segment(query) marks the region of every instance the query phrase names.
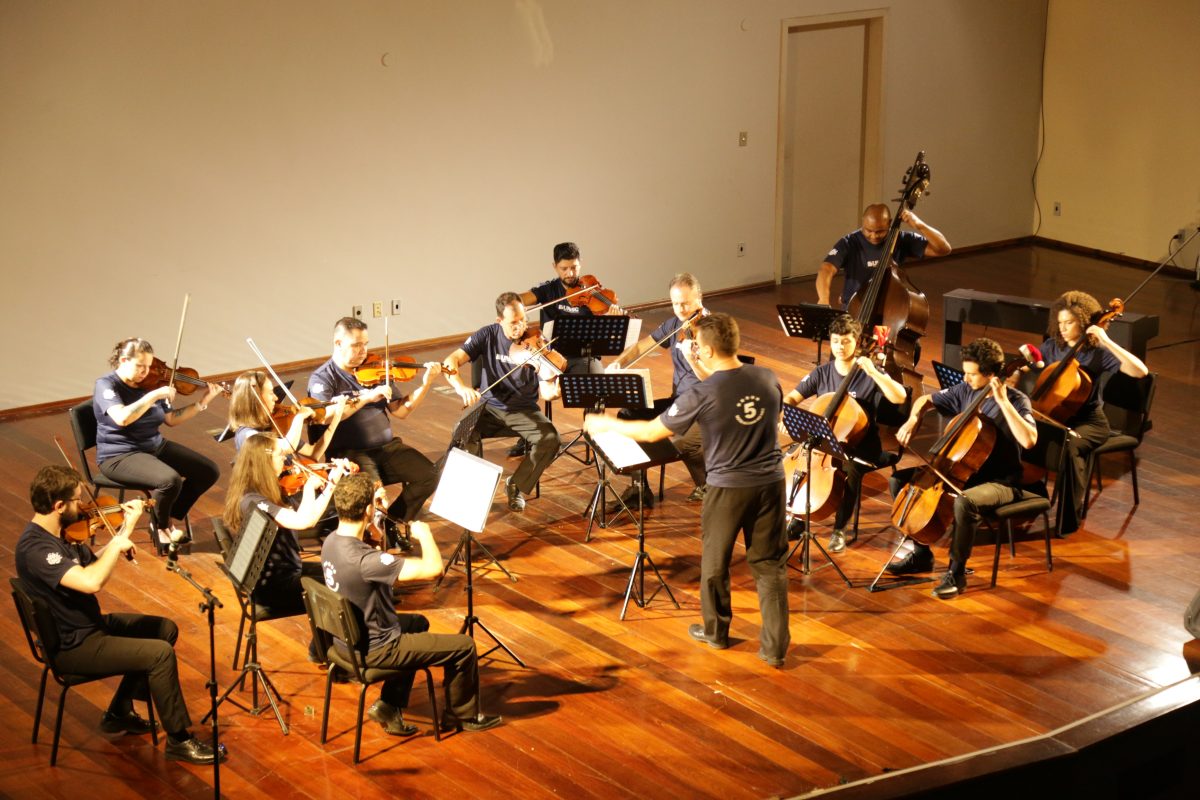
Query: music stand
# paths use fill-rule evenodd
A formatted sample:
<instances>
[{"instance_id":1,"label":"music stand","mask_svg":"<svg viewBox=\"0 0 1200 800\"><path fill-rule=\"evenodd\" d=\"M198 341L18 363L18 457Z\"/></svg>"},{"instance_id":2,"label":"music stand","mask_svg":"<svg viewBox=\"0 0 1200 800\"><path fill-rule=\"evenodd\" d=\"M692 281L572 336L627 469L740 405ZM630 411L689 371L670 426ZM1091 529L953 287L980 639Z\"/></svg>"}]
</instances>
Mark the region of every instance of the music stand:
<instances>
[{"instance_id":1,"label":"music stand","mask_svg":"<svg viewBox=\"0 0 1200 800\"><path fill-rule=\"evenodd\" d=\"M818 449L822 452L843 460L848 457L837 440L825 417L794 406L784 405L783 410L784 427L793 439L806 445L806 475L811 475L813 450ZM806 481L806 494L804 501L805 528L799 540L788 555L789 562L799 549L801 553L801 571L805 576L812 573L810 551L811 545L815 544L825 558L847 585L852 588L852 583L812 532L811 517L811 481ZM787 508L791 507L799 488L799 479L794 474L791 490L787 499Z\"/></svg>"},{"instance_id":2,"label":"music stand","mask_svg":"<svg viewBox=\"0 0 1200 800\"><path fill-rule=\"evenodd\" d=\"M680 454L669 438L653 442L636 442L620 434L607 433L596 436L587 434L586 438L597 456L598 469L607 469L621 475L635 475L650 468L679 460ZM639 502L636 520L638 548L628 581L619 619L624 620L631 595L639 608L645 608L661 589L665 591L677 610L681 607L649 554L645 549L643 481L638 481ZM648 598L645 593L645 567L647 563L652 570L660 585ZM618 499L624 511L629 511L623 500Z\"/></svg>"},{"instance_id":3,"label":"music stand","mask_svg":"<svg viewBox=\"0 0 1200 800\"><path fill-rule=\"evenodd\" d=\"M453 448L447 453L436 491L430 504L430 512L462 528L462 533L455 554L446 567L447 572L459 553L463 554L466 577L467 612L460 631L474 638L474 631L477 626L493 640L494 646L480 654L479 658L485 657L498 649L502 650L520 666L525 667L525 663L480 620L474 611L473 592L472 545L479 543L474 534L482 532L503 472L503 468L458 448ZM446 575L445 571L434 590L439 587ZM513 576L501 567L506 575Z\"/></svg>"},{"instance_id":4,"label":"music stand","mask_svg":"<svg viewBox=\"0 0 1200 800\"><path fill-rule=\"evenodd\" d=\"M553 321L553 330L556 351L568 358L594 358L618 355L624 351L631 319L626 315L601 315L595 316L561 317ZM558 455L567 454L587 465L592 462L585 450L585 458L580 459L569 451L584 436L581 429L566 443L560 447Z\"/></svg>"},{"instance_id":5,"label":"music stand","mask_svg":"<svg viewBox=\"0 0 1200 800\"><path fill-rule=\"evenodd\" d=\"M940 389L944 390L958 384L963 382L964 376L962 371L942 363L933 359L932 364Z\"/></svg>"},{"instance_id":6,"label":"music stand","mask_svg":"<svg viewBox=\"0 0 1200 800\"><path fill-rule=\"evenodd\" d=\"M278 532L279 527L268 513L256 507L244 523L242 529L233 545L227 562L218 565L230 579L236 590L247 597L249 624L246 646L246 658L240 673L217 701L218 706L227 699L252 714L258 715L268 707L258 704L258 688L260 684L264 695L274 713L284 735L290 731L283 718L277 702L278 691L257 659L256 606L253 595ZM247 708L231 695L234 690L243 686L248 676L251 680L252 706ZM202 725L213 714L211 710L202 720Z\"/></svg>"},{"instance_id":7,"label":"music stand","mask_svg":"<svg viewBox=\"0 0 1200 800\"><path fill-rule=\"evenodd\" d=\"M812 339L817 345L816 364L820 365L823 343L829 339L829 327L834 319L846 313L842 309L816 304L787 305L781 304L776 306L778 318L786 334L792 337Z\"/></svg>"},{"instance_id":8,"label":"music stand","mask_svg":"<svg viewBox=\"0 0 1200 800\"><path fill-rule=\"evenodd\" d=\"M605 373L601 374L564 374L559 378L564 408L581 408L586 412L600 413L607 408L626 409L644 409L652 406L648 384L640 373ZM620 494L612 488L603 461L595 460L598 479L587 512L589 523L584 542L589 541L596 514L600 513L600 527L606 527L604 502L610 489L620 502ZM642 497L639 487L639 506ZM622 508L628 512L627 508L622 502Z\"/></svg>"}]
</instances>

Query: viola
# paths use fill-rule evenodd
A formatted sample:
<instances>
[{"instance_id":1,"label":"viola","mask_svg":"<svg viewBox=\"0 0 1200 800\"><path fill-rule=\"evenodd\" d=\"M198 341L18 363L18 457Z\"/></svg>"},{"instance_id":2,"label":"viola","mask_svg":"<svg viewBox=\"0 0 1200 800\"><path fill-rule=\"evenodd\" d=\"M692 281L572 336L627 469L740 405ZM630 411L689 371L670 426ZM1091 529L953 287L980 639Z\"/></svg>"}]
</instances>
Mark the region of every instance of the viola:
<instances>
[{"instance_id":1,"label":"viola","mask_svg":"<svg viewBox=\"0 0 1200 800\"><path fill-rule=\"evenodd\" d=\"M1077 359L1078 352L1090 338L1085 331L1062 359L1046 367L1039 375L1030 399L1035 411L1061 423L1065 423L1073 417L1092 395L1093 380L1081 367ZM1114 319L1124 313L1125 303L1119 298L1113 298L1107 308L1093 316L1089 324L1105 327Z\"/></svg>"},{"instance_id":2,"label":"viola","mask_svg":"<svg viewBox=\"0 0 1200 800\"><path fill-rule=\"evenodd\" d=\"M965 484L985 463L997 441L998 433L994 425L980 413L983 403L991 394L990 381L976 395L969 406L952 420L930 450L925 465L919 468L912 480L894 499L892 509L892 524L905 535L923 544L932 545L944 535L953 522L953 495L961 492ZM1027 357L1023 354L1008 361L996 377L1003 383L1020 367L1028 365Z\"/></svg>"},{"instance_id":3,"label":"viola","mask_svg":"<svg viewBox=\"0 0 1200 800\"><path fill-rule=\"evenodd\" d=\"M921 376L914 370L919 354L919 338L924 335L931 311L926 295L914 286L893 258L900 233L902 211L914 208L917 201L928 188L930 171L924 159L925 153L921 151L906 173L899 206L892 218L888 234L883 246L880 261L870 281L851 298L848 310L863 326L864 331L879 327L887 332L890 344L885 351L884 371L896 380L913 388L914 397L921 394Z\"/></svg>"},{"instance_id":4,"label":"viola","mask_svg":"<svg viewBox=\"0 0 1200 800\"><path fill-rule=\"evenodd\" d=\"M619 305L615 292L604 287L594 275L587 274L579 277L575 291L568 295L568 301L571 306L578 307L587 307L593 315L603 315L608 313L613 306Z\"/></svg>"},{"instance_id":5,"label":"viola","mask_svg":"<svg viewBox=\"0 0 1200 800\"><path fill-rule=\"evenodd\" d=\"M328 406L334 405L336 401L322 401L309 397L300 400L300 406L289 404L278 403L270 416L278 430L286 432L290 427L301 408L307 408L313 410L313 415L310 419L311 424L325 424Z\"/></svg>"},{"instance_id":6,"label":"viola","mask_svg":"<svg viewBox=\"0 0 1200 800\"><path fill-rule=\"evenodd\" d=\"M172 370L163 360L153 357L147 376L137 384L138 388L149 391L157 389L172 383ZM200 378L196 370L184 367L178 367L174 372L173 385L177 392L185 395L189 395L202 388L207 390L208 382ZM231 393L230 387L223 383L218 383L226 397Z\"/></svg>"}]
</instances>

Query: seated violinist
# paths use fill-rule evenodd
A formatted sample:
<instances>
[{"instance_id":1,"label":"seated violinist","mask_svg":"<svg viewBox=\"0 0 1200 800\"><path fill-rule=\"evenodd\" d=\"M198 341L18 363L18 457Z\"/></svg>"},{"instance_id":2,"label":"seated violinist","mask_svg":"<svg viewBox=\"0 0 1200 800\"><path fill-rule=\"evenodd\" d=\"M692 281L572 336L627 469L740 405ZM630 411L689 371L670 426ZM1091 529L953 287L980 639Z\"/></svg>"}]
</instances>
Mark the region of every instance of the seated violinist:
<instances>
[{"instance_id":1,"label":"seated violinist","mask_svg":"<svg viewBox=\"0 0 1200 800\"><path fill-rule=\"evenodd\" d=\"M442 370L438 362L427 363L421 385L410 395L394 397L390 382L368 389L359 379L357 371L367 359L368 333L366 323L351 317L344 317L335 324L332 357L310 375L307 388L310 396L321 401L328 401L340 395L354 398L354 402L347 405L327 449L329 456L347 459L357 464L366 475L386 486L398 483L404 483L403 493L386 509L386 532L389 541L407 544L407 525L417 517L424 503L436 488L437 477L432 461L393 434L389 414L403 420L418 407L428 392L431 381Z\"/></svg>"},{"instance_id":2,"label":"seated violinist","mask_svg":"<svg viewBox=\"0 0 1200 800\"><path fill-rule=\"evenodd\" d=\"M239 452L247 439L257 433L283 434L290 444L290 451L321 461L345 410L347 397L340 396L329 404L321 424L326 426L323 434L314 441L310 441L309 431L310 425L316 424L317 411L308 405L280 407L273 382L265 370L250 370L239 375L234 383L229 403L228 426L234 433L235 447ZM281 419L285 421L290 415L290 423L279 425ZM291 414L276 414L284 410L290 410Z\"/></svg>"},{"instance_id":3,"label":"seated violinist","mask_svg":"<svg viewBox=\"0 0 1200 800\"><path fill-rule=\"evenodd\" d=\"M169 384L150 390L142 387L156 362L152 345L143 339L131 338L117 343L109 360L114 370L96 380L92 405L97 424L96 458L100 471L110 479L129 485L149 487L154 504L151 521L161 543L184 540L186 534L173 520L184 520L193 505L219 478L219 467L211 459L182 445L164 439L159 431L163 424L172 427L188 421L207 409L210 402L223 391L220 385L205 383L206 392L199 401L180 408L171 408L177 396L175 387Z\"/></svg>"},{"instance_id":4,"label":"seated violinist","mask_svg":"<svg viewBox=\"0 0 1200 800\"><path fill-rule=\"evenodd\" d=\"M877 411L882 401L902 406L906 399L905 387L876 367L871 359L859 353L859 342L863 325L849 315L840 315L830 324L829 335L831 359L820 365L806 376L782 400L787 405L798 406L803 399L837 392L844 379L854 368L858 368L848 387L847 395L854 400L868 419L867 429L855 446L845 449L852 458L841 462L840 468L846 473L846 487L834 517L833 530L829 542L830 552L841 552L845 547L845 526L853 515L863 476L868 469L853 458L877 465L885 457L876 421ZM789 525L789 534L802 525L803 520L798 517Z\"/></svg>"},{"instance_id":5,"label":"seated violinist","mask_svg":"<svg viewBox=\"0 0 1200 800\"><path fill-rule=\"evenodd\" d=\"M1048 337L1040 349L1048 371L1066 357L1071 349L1080 344L1074 356L1079 366L1091 379L1091 391L1083 405L1063 423L1077 435L1067 437L1067 455L1070 460L1060 485L1063 493L1063 506L1058 522L1060 535L1066 535L1078 529L1083 500L1086 492L1086 464L1091 451L1107 440L1110 430L1107 417L1102 409L1100 399L1101 379L1104 374L1119 372L1134 378L1143 378L1149 373L1146 364L1112 340L1104 327L1091 323L1102 314L1101 306L1095 298L1081 291L1068 291L1055 300L1051 307Z\"/></svg>"},{"instance_id":6,"label":"seated violinist","mask_svg":"<svg viewBox=\"0 0 1200 800\"><path fill-rule=\"evenodd\" d=\"M495 301L497 321L479 329L443 360L445 377L467 407L483 398L485 406L470 443L473 453L482 453L482 438L517 435L528 444L528 455L504 482L509 510L520 513L526 508L524 496L533 490L544 471L558 454L560 438L553 424L539 409L539 399L551 400L559 396L557 377L566 366L565 359L551 350L535 355L544 342L530 330L520 295L505 291ZM462 382L458 369L471 362L473 370L480 370L482 393Z\"/></svg>"},{"instance_id":7,"label":"seated violinist","mask_svg":"<svg viewBox=\"0 0 1200 800\"><path fill-rule=\"evenodd\" d=\"M346 460L335 461L327 479L311 474L305 482L297 503L291 504L284 498L279 479L291 450L287 443L271 434L256 433L248 437L238 452L230 479L223 517L224 523L231 536L236 536L256 506L266 512L279 526L260 579L252 594L255 603L276 613L302 613L304 609L301 586L302 574L317 578L321 573L319 562L302 563L295 532L310 529L326 514L335 484L352 469Z\"/></svg>"},{"instance_id":8,"label":"seated violinist","mask_svg":"<svg viewBox=\"0 0 1200 800\"><path fill-rule=\"evenodd\" d=\"M1019 496L1022 470L1020 451L1036 444L1037 430L1028 398L1018 390L1007 386L999 379L1004 365L1004 354L998 343L986 338L978 338L962 349L963 382L915 400L909 419L896 431L900 445L907 446L924 415L932 407L948 419L966 410L981 390L990 394L980 408L981 417L995 426L997 435L993 448L980 468L966 483L964 490L954 498L949 568L933 591L935 598L950 599L961 593L966 587L966 568L982 512L1015 501ZM887 570L896 575L932 571L934 558L928 545L914 542L914 548L907 556L888 565ZM894 496L912 479L917 468L897 471L889 482Z\"/></svg>"}]
</instances>

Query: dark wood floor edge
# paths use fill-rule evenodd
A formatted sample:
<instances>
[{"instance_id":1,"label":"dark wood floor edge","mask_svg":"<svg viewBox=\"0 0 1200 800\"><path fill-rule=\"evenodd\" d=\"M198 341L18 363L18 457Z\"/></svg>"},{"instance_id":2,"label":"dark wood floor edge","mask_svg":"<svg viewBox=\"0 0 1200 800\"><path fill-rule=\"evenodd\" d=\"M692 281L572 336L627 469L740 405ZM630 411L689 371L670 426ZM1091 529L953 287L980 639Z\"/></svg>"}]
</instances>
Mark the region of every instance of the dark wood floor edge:
<instances>
[{"instance_id":1,"label":"dark wood floor edge","mask_svg":"<svg viewBox=\"0 0 1200 800\"><path fill-rule=\"evenodd\" d=\"M858 780L840 786L815 790L791 799L806 800L810 798L869 798L898 797L979 777L1019 766L1076 752L1105 739L1123 733L1200 701L1200 674L1193 674L1176 682L1142 694L1044 734L949 758Z\"/></svg>"},{"instance_id":2,"label":"dark wood floor edge","mask_svg":"<svg viewBox=\"0 0 1200 800\"><path fill-rule=\"evenodd\" d=\"M1086 246L1035 236L1027 239L1025 243L1032 245L1071 252L1085 256L1145 270L1152 270L1158 267L1159 262L1134 257L1119 253L1114 253ZM1196 277L1194 271L1185 267L1178 267L1169 264L1163 268L1163 275L1180 278L1191 278Z\"/></svg>"}]
</instances>

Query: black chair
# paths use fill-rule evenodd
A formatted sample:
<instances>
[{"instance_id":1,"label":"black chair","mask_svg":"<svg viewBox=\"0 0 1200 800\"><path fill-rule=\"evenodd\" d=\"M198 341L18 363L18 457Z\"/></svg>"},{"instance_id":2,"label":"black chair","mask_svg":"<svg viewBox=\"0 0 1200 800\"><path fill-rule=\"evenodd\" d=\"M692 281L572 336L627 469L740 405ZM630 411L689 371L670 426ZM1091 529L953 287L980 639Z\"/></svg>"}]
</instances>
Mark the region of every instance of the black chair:
<instances>
[{"instance_id":1,"label":"black chair","mask_svg":"<svg viewBox=\"0 0 1200 800\"><path fill-rule=\"evenodd\" d=\"M1150 412L1156 389L1156 373L1151 373L1139 379L1118 372L1110 375L1102 390L1103 408L1111 429L1109 438L1090 453L1087 464L1084 497L1081 518L1086 517L1091 495L1091 479L1094 473L1097 495L1102 489L1099 459L1102 455L1121 452L1128 453L1134 501L1134 507L1140 503L1138 487L1136 450L1146 434L1152 427Z\"/></svg>"},{"instance_id":2,"label":"black chair","mask_svg":"<svg viewBox=\"0 0 1200 800\"><path fill-rule=\"evenodd\" d=\"M42 666L42 670L31 741L37 743L48 675L52 675L56 683L62 687L55 723L50 765L56 765L63 718L68 691L71 687L124 674L114 673L91 675L80 675L61 672L55 664L60 644L57 628L48 605L41 599L30 594L20 578L10 578L13 598L23 630L33 658ZM151 724L153 742L157 745L158 739L152 700L147 700L148 710L148 719Z\"/></svg>"},{"instance_id":3,"label":"black chair","mask_svg":"<svg viewBox=\"0 0 1200 800\"><path fill-rule=\"evenodd\" d=\"M400 676L409 670L371 668L365 664L365 634L360 612L348 600L312 578L304 577L302 581L304 599L317 648L328 667L327 671L320 737L321 744L326 743L331 692L336 670L340 670L352 681L360 685L357 707L353 763L359 763L366 691L371 684ZM428 690L435 740L441 741L440 720L432 672L429 668L419 668L425 675Z\"/></svg>"},{"instance_id":4,"label":"black chair","mask_svg":"<svg viewBox=\"0 0 1200 800\"><path fill-rule=\"evenodd\" d=\"M983 514L983 522L992 532L995 537L995 547L990 587L996 586L1000 554L1004 541L998 528L1003 525L1011 556L1015 556L1015 546L1012 523L1019 520L1033 520L1041 516L1043 522L1047 571L1052 572L1053 568L1051 539L1057 528L1058 521L1056 516L1054 526L1050 523L1049 511L1055 504L1045 483L1022 487L1021 496L1013 502L1003 505ZM1022 451L1022 460L1034 467L1056 475L1061 475L1066 454L1065 441L1067 430L1038 420L1037 425L1037 442L1033 448Z\"/></svg>"},{"instance_id":5,"label":"black chair","mask_svg":"<svg viewBox=\"0 0 1200 800\"><path fill-rule=\"evenodd\" d=\"M109 489L117 492L119 501L124 502L126 492L140 492L149 497L151 487L123 483L112 479L102 473L98 468L93 472L88 457L87 452L96 448L97 426L92 400L88 399L70 408L69 415L72 430L79 456L79 464L84 478L99 492L104 489ZM166 544L160 540L151 515L150 520L151 538L158 554L162 555L166 549ZM190 521L186 516L184 522L189 542L191 538Z\"/></svg>"}]
</instances>

